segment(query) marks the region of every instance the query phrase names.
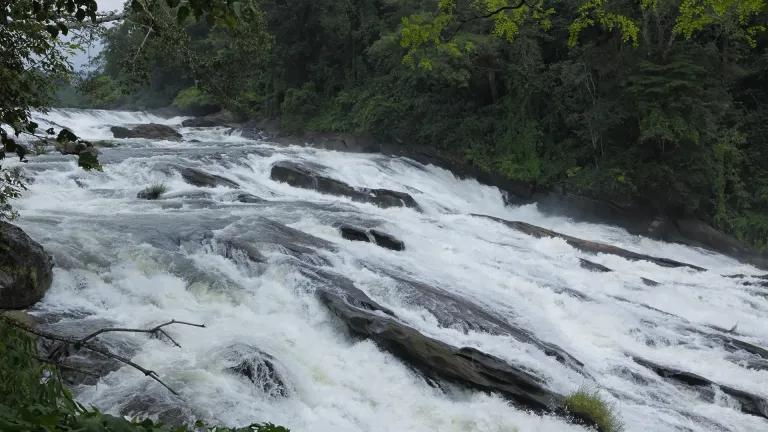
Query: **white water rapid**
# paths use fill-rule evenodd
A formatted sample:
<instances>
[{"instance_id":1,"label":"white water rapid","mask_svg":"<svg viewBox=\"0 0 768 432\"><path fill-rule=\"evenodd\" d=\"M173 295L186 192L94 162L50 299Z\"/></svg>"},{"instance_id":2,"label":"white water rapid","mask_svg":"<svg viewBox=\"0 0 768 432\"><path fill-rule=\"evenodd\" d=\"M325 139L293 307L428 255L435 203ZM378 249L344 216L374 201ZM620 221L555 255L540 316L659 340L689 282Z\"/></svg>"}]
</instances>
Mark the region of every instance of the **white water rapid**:
<instances>
[{"instance_id":1,"label":"white water rapid","mask_svg":"<svg viewBox=\"0 0 768 432\"><path fill-rule=\"evenodd\" d=\"M167 329L181 347L142 335L110 334L100 340L156 373L180 394L179 398L132 368L122 368L76 390L78 401L121 416L141 412L184 419L196 417L233 426L268 421L301 432L393 431L434 432L587 431L554 415L529 413L498 395L453 385L434 385L404 361L349 333L347 326L316 298L314 282L299 270L302 264L337 272L419 332L458 347L473 347L533 373L552 391L566 395L586 386L613 404L629 432L768 431L768 419L742 412L737 400L714 388L709 399L698 390L662 376L632 359L641 358L768 400L768 360L724 343L729 336L756 346L768 347L768 290L724 275L760 275L760 270L719 254L631 235L619 228L544 215L534 205L507 207L498 189L454 177L450 172L401 158L336 152L246 139L224 128L181 128L182 118L165 119L145 113L80 110L56 110L37 116L42 128L64 124L84 139L112 142L99 150L103 172L81 170L74 157L51 153L32 157L24 167L30 190L14 204L21 214L18 224L53 256L56 264L52 288L32 312L53 329L80 335L102 326L147 327L171 319L205 323L207 328L176 326ZM446 325L395 276L426 284L470 302L566 352L585 365L581 374L533 346L506 335ZM424 211L407 208L383 208L270 180L271 165L286 160L326 167L325 175L352 185L408 192ZM630 261L614 255L583 253L557 238L535 238L473 213L523 221L584 239L602 242L645 254L687 262L709 269L667 268L645 261ZM256 234L269 220L326 241L297 252L289 246L260 243L261 262L250 261L244 252L227 250L215 239ZM152 122L176 126L184 138L180 141L114 140L108 127ZM337 227L342 223L378 228L404 241L406 249L400 252L342 238ZM192 167L238 182L240 189L194 187L183 180L177 167ZM229 369L250 353L271 356L271 370L260 369L256 381L279 377L279 383L253 382ZM137 200L137 192L160 182L168 188L161 200ZM580 257L603 265L615 271L601 274L580 267ZM241 204L234 197L239 193L252 194L266 201ZM641 277L660 283L649 287Z\"/></svg>"}]
</instances>

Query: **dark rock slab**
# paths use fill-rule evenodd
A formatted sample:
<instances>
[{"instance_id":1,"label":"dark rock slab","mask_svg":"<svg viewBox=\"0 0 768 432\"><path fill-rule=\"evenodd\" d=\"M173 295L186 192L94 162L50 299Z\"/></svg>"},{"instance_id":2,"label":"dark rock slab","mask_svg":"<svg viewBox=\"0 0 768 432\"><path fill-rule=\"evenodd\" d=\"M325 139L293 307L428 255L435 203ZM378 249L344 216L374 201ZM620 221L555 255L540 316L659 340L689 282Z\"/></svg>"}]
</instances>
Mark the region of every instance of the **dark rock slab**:
<instances>
[{"instance_id":1,"label":"dark rock slab","mask_svg":"<svg viewBox=\"0 0 768 432\"><path fill-rule=\"evenodd\" d=\"M267 218L260 217L252 220L242 221L227 228L225 232L217 233L216 242L230 248L244 251L253 262L267 262L266 253L271 252L277 252L297 259L305 264L316 265L323 265L327 264L326 260L319 255L317 251L326 250L332 251L336 249L332 243Z\"/></svg>"},{"instance_id":2,"label":"dark rock slab","mask_svg":"<svg viewBox=\"0 0 768 432\"><path fill-rule=\"evenodd\" d=\"M24 309L41 300L51 285L53 276L52 271L53 264L51 258L45 251L42 246L33 240L22 229L0 220L0 309Z\"/></svg>"},{"instance_id":3,"label":"dark rock slab","mask_svg":"<svg viewBox=\"0 0 768 432\"><path fill-rule=\"evenodd\" d=\"M383 208L398 207L406 207L419 209L418 203L407 193L383 189L357 188L335 179L316 173L317 167L313 170L309 165L286 161L282 161L273 165L271 172L271 178L276 181L283 182L295 187L315 190L322 193L348 197L354 201L371 203Z\"/></svg>"},{"instance_id":4,"label":"dark rock slab","mask_svg":"<svg viewBox=\"0 0 768 432\"><path fill-rule=\"evenodd\" d=\"M642 282L647 286L651 287L655 287L660 285L660 283L650 279L646 278L642 277L644 278L641 278Z\"/></svg>"},{"instance_id":5,"label":"dark rock slab","mask_svg":"<svg viewBox=\"0 0 768 432\"><path fill-rule=\"evenodd\" d=\"M361 291L348 285L339 290L324 289L318 290L318 297L332 312L344 322L352 334L373 340L378 346L403 360L427 376L433 378L440 378L483 390L500 393L525 407L539 412L546 411L562 406L563 396L548 389L543 381L529 372L509 364L502 360L473 348L465 347L456 347L424 335L399 321L391 312L380 306Z\"/></svg>"},{"instance_id":6,"label":"dark rock slab","mask_svg":"<svg viewBox=\"0 0 768 432\"><path fill-rule=\"evenodd\" d=\"M261 203L267 201L264 199L249 193L240 193L236 195L235 200L241 203L248 203L250 204L255 203Z\"/></svg>"},{"instance_id":7,"label":"dark rock slab","mask_svg":"<svg viewBox=\"0 0 768 432\"><path fill-rule=\"evenodd\" d=\"M569 368L586 375L583 363L555 344L540 340L528 331L517 326L489 311L472 301L439 288L390 273L384 273L402 285L399 293L406 302L416 305L427 310L434 315L440 325L444 327L453 328L466 332L471 331L483 332L498 335L507 335L523 343L530 344Z\"/></svg>"},{"instance_id":8,"label":"dark rock slab","mask_svg":"<svg viewBox=\"0 0 768 432\"><path fill-rule=\"evenodd\" d=\"M511 228L537 238L560 238L573 247L588 253L603 253L616 255L632 261L648 261L660 266L672 268L686 267L699 271L705 271L706 269L694 265L665 258L660 258L634 252L611 245L581 239L553 231L520 221L510 221L495 217L478 214L472 214L475 216L486 218L503 224Z\"/></svg>"},{"instance_id":9,"label":"dark rock slab","mask_svg":"<svg viewBox=\"0 0 768 432\"><path fill-rule=\"evenodd\" d=\"M661 365L645 359L634 357L633 359L636 363L649 369L661 377L681 383L689 386L698 388L703 394L711 400L714 400L714 389L717 388L721 391L739 402L741 411L747 414L768 418L768 400L756 395L734 388L716 383L699 375L670 367Z\"/></svg>"},{"instance_id":10,"label":"dark rock slab","mask_svg":"<svg viewBox=\"0 0 768 432\"><path fill-rule=\"evenodd\" d=\"M183 136L170 126L154 123L137 125L131 129L123 127L117 126L112 127L111 130L115 138L139 138L165 140L180 140Z\"/></svg>"},{"instance_id":11,"label":"dark rock slab","mask_svg":"<svg viewBox=\"0 0 768 432\"><path fill-rule=\"evenodd\" d=\"M233 181L217 175L208 173L198 169L186 167L188 168L182 168L180 172L182 177L187 183L200 187L214 187L221 186L238 189L239 188L239 184Z\"/></svg>"},{"instance_id":12,"label":"dark rock slab","mask_svg":"<svg viewBox=\"0 0 768 432\"><path fill-rule=\"evenodd\" d=\"M340 231L343 238L351 241L372 242L367 230L346 225L340 227Z\"/></svg>"},{"instance_id":13,"label":"dark rock slab","mask_svg":"<svg viewBox=\"0 0 768 432\"><path fill-rule=\"evenodd\" d=\"M344 225L339 228L343 238L353 241L359 241L373 243L384 248L397 251L402 251L406 248L404 242L391 235L378 230L360 228L347 225Z\"/></svg>"},{"instance_id":14,"label":"dark rock slab","mask_svg":"<svg viewBox=\"0 0 768 432\"><path fill-rule=\"evenodd\" d=\"M590 271L597 272L612 272L612 270L605 266L585 259L579 258L580 264L581 267Z\"/></svg>"},{"instance_id":15,"label":"dark rock slab","mask_svg":"<svg viewBox=\"0 0 768 432\"><path fill-rule=\"evenodd\" d=\"M187 119L181 122L183 127L205 128L214 127L226 127L227 123L221 119L208 117L194 117L196 118Z\"/></svg>"},{"instance_id":16,"label":"dark rock slab","mask_svg":"<svg viewBox=\"0 0 768 432\"><path fill-rule=\"evenodd\" d=\"M370 230L371 237L373 237L376 244L382 247L393 250L397 251L401 251L405 250L405 246L404 242L387 233L386 233L374 229Z\"/></svg>"}]
</instances>

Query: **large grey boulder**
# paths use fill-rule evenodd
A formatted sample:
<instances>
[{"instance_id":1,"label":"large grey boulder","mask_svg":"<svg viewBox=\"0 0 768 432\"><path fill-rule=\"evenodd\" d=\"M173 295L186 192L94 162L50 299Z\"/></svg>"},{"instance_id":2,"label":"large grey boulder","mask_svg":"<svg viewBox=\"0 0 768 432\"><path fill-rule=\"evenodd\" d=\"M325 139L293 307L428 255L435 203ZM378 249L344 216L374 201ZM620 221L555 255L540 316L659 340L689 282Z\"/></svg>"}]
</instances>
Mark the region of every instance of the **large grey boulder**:
<instances>
[{"instance_id":1,"label":"large grey boulder","mask_svg":"<svg viewBox=\"0 0 768 432\"><path fill-rule=\"evenodd\" d=\"M540 412L553 410L562 406L565 397L547 388L546 382L524 369L510 364L501 359L470 347L457 347L425 335L399 320L392 311L377 303L343 277L318 272L313 275L306 273L310 277L324 279L329 283L317 291L318 299L344 323L353 335L372 340L381 348L400 358L425 375L433 379L443 379L486 391L497 392L513 400L524 408Z\"/></svg>"},{"instance_id":2,"label":"large grey boulder","mask_svg":"<svg viewBox=\"0 0 768 432\"><path fill-rule=\"evenodd\" d=\"M179 140L183 136L170 126L160 124L150 123L136 126L130 129L124 127L116 126L112 127L111 130L115 138L140 138L166 140Z\"/></svg>"},{"instance_id":3,"label":"large grey boulder","mask_svg":"<svg viewBox=\"0 0 768 432\"><path fill-rule=\"evenodd\" d=\"M208 173L194 168L183 168L181 171L182 178L188 183L200 187L214 187L221 186L238 189L240 185L233 181L217 175Z\"/></svg>"},{"instance_id":4,"label":"large grey boulder","mask_svg":"<svg viewBox=\"0 0 768 432\"><path fill-rule=\"evenodd\" d=\"M345 183L318 173L316 168L322 169L324 167L313 167L293 162L284 161L274 164L271 170L271 176L272 180L283 182L295 187L315 190L322 193L348 197L354 201L371 203L383 208L398 207L407 207L419 210L419 206L411 195L402 192L385 189L371 189L351 186Z\"/></svg>"},{"instance_id":5,"label":"large grey boulder","mask_svg":"<svg viewBox=\"0 0 768 432\"><path fill-rule=\"evenodd\" d=\"M33 240L19 228L8 223L0 221L0 309L24 309L39 301L50 287L52 282L52 259L44 250L42 246Z\"/></svg>"}]
</instances>

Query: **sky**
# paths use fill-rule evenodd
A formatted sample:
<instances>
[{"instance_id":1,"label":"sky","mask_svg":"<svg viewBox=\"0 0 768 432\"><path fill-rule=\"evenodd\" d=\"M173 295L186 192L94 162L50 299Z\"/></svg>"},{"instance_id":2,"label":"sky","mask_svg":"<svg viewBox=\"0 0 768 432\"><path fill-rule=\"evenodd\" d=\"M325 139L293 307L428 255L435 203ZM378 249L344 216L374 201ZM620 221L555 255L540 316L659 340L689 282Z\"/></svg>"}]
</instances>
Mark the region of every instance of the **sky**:
<instances>
[{"instance_id":1,"label":"sky","mask_svg":"<svg viewBox=\"0 0 768 432\"><path fill-rule=\"evenodd\" d=\"M92 58L98 55L102 48L101 43L95 41L92 45L84 47L86 51L82 52L79 52L70 59L76 71L87 69ZM121 10L126 0L97 0L99 11L104 12L108 11Z\"/></svg>"}]
</instances>

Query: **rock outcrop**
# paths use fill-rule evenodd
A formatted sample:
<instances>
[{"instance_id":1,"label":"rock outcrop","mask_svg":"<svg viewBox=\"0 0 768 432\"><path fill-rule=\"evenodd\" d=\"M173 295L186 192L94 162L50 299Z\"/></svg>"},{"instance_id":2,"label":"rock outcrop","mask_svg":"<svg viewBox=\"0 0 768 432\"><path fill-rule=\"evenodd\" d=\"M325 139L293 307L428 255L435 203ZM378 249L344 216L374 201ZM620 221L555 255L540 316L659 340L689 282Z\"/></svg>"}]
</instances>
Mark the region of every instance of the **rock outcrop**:
<instances>
[{"instance_id":1,"label":"rock outcrop","mask_svg":"<svg viewBox=\"0 0 768 432\"><path fill-rule=\"evenodd\" d=\"M538 238L560 238L573 247L582 251L595 254L602 253L616 255L632 261L648 261L663 267L674 268L686 267L699 271L705 271L706 269L698 266L666 258L655 257L634 252L611 245L585 240L553 231L524 222L518 221L510 221L496 217L478 214L473 215L489 219L501 223L513 229Z\"/></svg>"},{"instance_id":2,"label":"rock outcrop","mask_svg":"<svg viewBox=\"0 0 768 432\"><path fill-rule=\"evenodd\" d=\"M747 414L768 418L768 399L737 389L731 387L716 383L699 375L674 368L658 364L649 360L635 357L634 360L637 364L641 365L651 370L659 376L672 381L697 389L702 397L711 402L715 400L715 391L718 390L737 401L741 411Z\"/></svg>"},{"instance_id":3,"label":"rock outcrop","mask_svg":"<svg viewBox=\"0 0 768 432\"><path fill-rule=\"evenodd\" d=\"M176 141L181 139L182 135L173 128L169 126L155 123L150 123L136 126L130 129L124 127L116 126L112 127L111 130L115 138L138 138Z\"/></svg>"},{"instance_id":4,"label":"rock outcrop","mask_svg":"<svg viewBox=\"0 0 768 432\"><path fill-rule=\"evenodd\" d=\"M371 203L383 208L398 207L420 208L411 195L407 193L384 189L357 188L335 179L322 175L305 165L288 161L282 161L273 165L271 172L271 178L276 181L283 182L295 187L315 190L319 192L332 195L348 197L354 201Z\"/></svg>"},{"instance_id":5,"label":"rock outcrop","mask_svg":"<svg viewBox=\"0 0 768 432\"><path fill-rule=\"evenodd\" d=\"M217 175L208 173L198 169L186 167L188 168L182 168L180 172L182 177L187 183L200 187L212 187L222 186L236 189L239 188L239 184L233 181Z\"/></svg>"},{"instance_id":6,"label":"rock outcrop","mask_svg":"<svg viewBox=\"0 0 768 432\"><path fill-rule=\"evenodd\" d=\"M367 229L355 227L347 225L340 226L340 231L343 238L353 241L359 241L372 243L384 248L397 251L402 251L406 248L404 242L387 233L374 229Z\"/></svg>"},{"instance_id":7,"label":"rock outcrop","mask_svg":"<svg viewBox=\"0 0 768 432\"><path fill-rule=\"evenodd\" d=\"M0 309L22 309L30 306L42 299L52 282L52 259L44 250L42 246L33 240L19 228L8 223L0 221Z\"/></svg>"},{"instance_id":8,"label":"rock outcrop","mask_svg":"<svg viewBox=\"0 0 768 432\"><path fill-rule=\"evenodd\" d=\"M424 335L402 322L389 310L379 305L350 283L318 290L318 296L323 304L345 323L351 333L357 336L371 339L380 347L405 361L428 377L439 378L487 391L497 392L513 400L526 408L541 412L556 409L562 406L563 396L546 388L544 381L527 371L509 364L498 358L469 347L457 347Z\"/></svg>"}]
</instances>

